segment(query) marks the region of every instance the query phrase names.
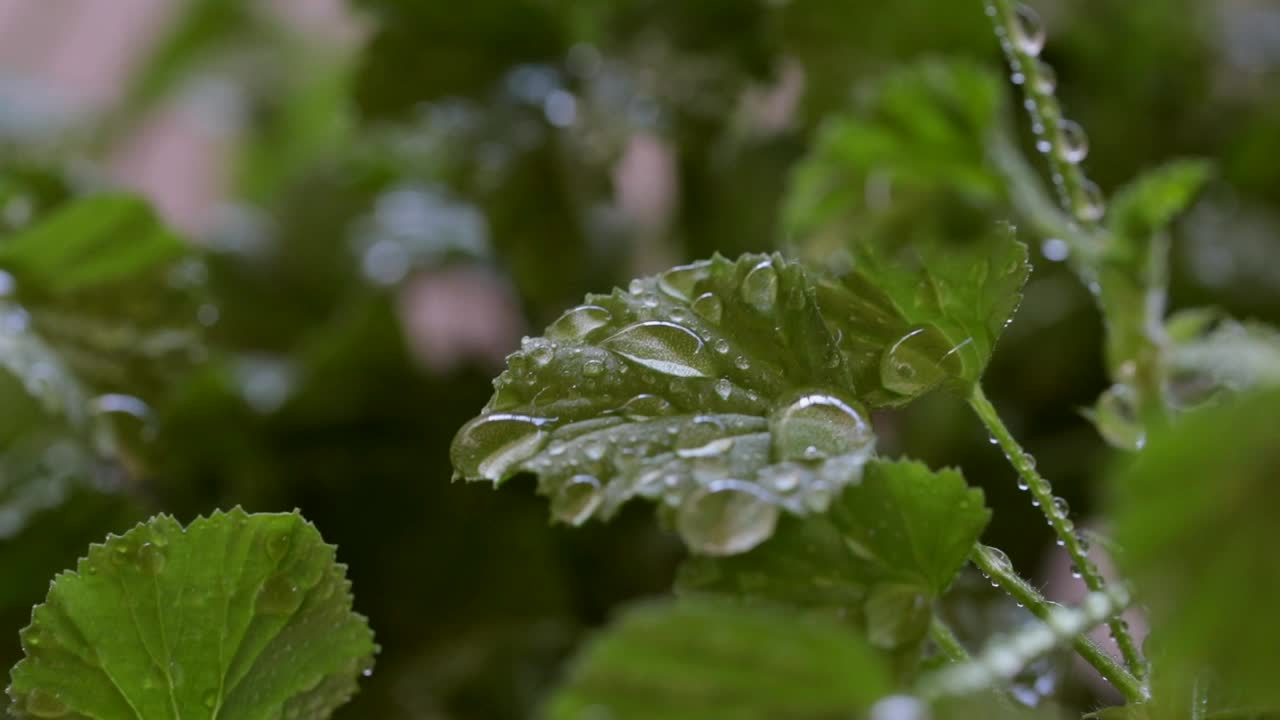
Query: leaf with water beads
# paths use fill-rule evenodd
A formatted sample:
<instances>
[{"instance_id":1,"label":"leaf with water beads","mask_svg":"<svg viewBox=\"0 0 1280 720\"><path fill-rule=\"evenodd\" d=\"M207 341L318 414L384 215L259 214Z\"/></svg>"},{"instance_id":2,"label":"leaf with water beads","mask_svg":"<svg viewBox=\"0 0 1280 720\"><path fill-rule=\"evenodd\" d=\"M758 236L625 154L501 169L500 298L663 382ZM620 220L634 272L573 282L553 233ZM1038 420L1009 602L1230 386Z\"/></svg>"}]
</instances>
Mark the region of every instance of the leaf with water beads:
<instances>
[{"instance_id":1,"label":"leaf with water beads","mask_svg":"<svg viewBox=\"0 0 1280 720\"><path fill-rule=\"evenodd\" d=\"M829 619L800 615L777 608L743 606L708 597L634 607L587 645L571 665L567 682L553 697L545 715L553 720L598 716L621 720L817 720L821 718L854 717L891 689L890 678L880 658L854 630Z\"/></svg>"},{"instance_id":2,"label":"leaf with water beads","mask_svg":"<svg viewBox=\"0 0 1280 720\"><path fill-rule=\"evenodd\" d=\"M325 718L355 692L357 676L371 665L375 647L365 618L351 612L350 589L344 566L335 562L335 547L324 544L317 530L296 514L247 514L238 509L198 519L185 529L164 514L91 548L74 571L60 574L53 582L45 603L34 608L31 624L20 635L27 656L13 668L9 694L18 717L54 718L91 717L103 720L145 718Z\"/></svg>"},{"instance_id":3,"label":"leaf with water beads","mask_svg":"<svg viewBox=\"0 0 1280 720\"><path fill-rule=\"evenodd\" d=\"M527 339L495 383L496 392L483 414L459 430L451 451L456 469L467 478L499 482L521 470L539 474L539 490L550 497L555 518L576 525L594 516L609 517L627 500L639 496L661 502L683 537L699 553L724 555L747 551L770 536L782 511L798 515L825 510L833 494L857 478L875 443L865 410L855 399L871 391L854 383L851 368L836 342L837 334L857 332L838 315L823 313L816 288L822 279L800 265L775 256L747 255L734 262L718 257L633 282L629 291L591 297L553 323L544 337ZM840 285L829 284L826 295L849 295Z\"/></svg>"}]
</instances>

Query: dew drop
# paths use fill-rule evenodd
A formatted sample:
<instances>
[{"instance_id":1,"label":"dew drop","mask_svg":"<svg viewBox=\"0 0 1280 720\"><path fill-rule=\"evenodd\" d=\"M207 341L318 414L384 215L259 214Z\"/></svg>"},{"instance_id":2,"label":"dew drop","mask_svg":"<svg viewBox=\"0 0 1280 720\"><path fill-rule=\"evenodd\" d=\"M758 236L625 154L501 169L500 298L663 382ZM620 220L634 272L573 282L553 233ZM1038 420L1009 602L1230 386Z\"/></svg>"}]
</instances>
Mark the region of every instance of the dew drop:
<instances>
[{"instance_id":1,"label":"dew drop","mask_svg":"<svg viewBox=\"0 0 1280 720\"><path fill-rule=\"evenodd\" d=\"M729 343L724 339L718 339L714 342L713 346L716 352L720 354L727 354L730 348Z\"/></svg>"},{"instance_id":2,"label":"dew drop","mask_svg":"<svg viewBox=\"0 0 1280 720\"><path fill-rule=\"evenodd\" d=\"M1025 467L1035 470L1037 462L1034 456L1027 452L1022 452L1022 462Z\"/></svg>"},{"instance_id":3,"label":"dew drop","mask_svg":"<svg viewBox=\"0 0 1280 720\"><path fill-rule=\"evenodd\" d=\"M682 504L677 520L677 527L682 537L694 552L706 555L731 555L745 552L755 547L772 535L780 512L767 493L756 485L736 480L721 480L695 490Z\"/></svg>"},{"instance_id":4,"label":"dew drop","mask_svg":"<svg viewBox=\"0 0 1280 720\"><path fill-rule=\"evenodd\" d=\"M676 455L687 459L692 458L715 457L726 453L734 446L734 439L730 437L721 437L697 446L685 446L681 443L682 447L676 449Z\"/></svg>"},{"instance_id":5,"label":"dew drop","mask_svg":"<svg viewBox=\"0 0 1280 720\"><path fill-rule=\"evenodd\" d=\"M658 280L658 288L668 295L676 299L687 302L693 298L697 283L708 276L710 264L709 260L676 267L662 274Z\"/></svg>"},{"instance_id":6,"label":"dew drop","mask_svg":"<svg viewBox=\"0 0 1280 720\"><path fill-rule=\"evenodd\" d=\"M812 393L802 395L775 412L771 419L774 455L778 460L814 460L869 449L874 442L874 435L863 411L851 404L831 395Z\"/></svg>"},{"instance_id":7,"label":"dew drop","mask_svg":"<svg viewBox=\"0 0 1280 720\"><path fill-rule=\"evenodd\" d=\"M1105 201L1098 185L1091 180L1083 179L1079 191L1079 196L1076 204L1075 211L1077 218L1083 221L1092 222L1100 220L1105 213Z\"/></svg>"},{"instance_id":8,"label":"dew drop","mask_svg":"<svg viewBox=\"0 0 1280 720\"><path fill-rule=\"evenodd\" d=\"M530 359L539 367L543 367L549 364L554 357L555 351L555 345L549 341L542 338L530 339L525 345L524 349Z\"/></svg>"},{"instance_id":9,"label":"dew drop","mask_svg":"<svg viewBox=\"0 0 1280 720\"><path fill-rule=\"evenodd\" d=\"M709 292L701 295L694 300L692 304L692 310L706 320L714 324L720 324L723 313L723 303L717 296Z\"/></svg>"},{"instance_id":10,"label":"dew drop","mask_svg":"<svg viewBox=\"0 0 1280 720\"><path fill-rule=\"evenodd\" d=\"M594 305L584 305L569 310L546 329L546 336L556 340L578 340L584 338L593 331L607 324L612 318L611 313L605 308Z\"/></svg>"},{"instance_id":11,"label":"dew drop","mask_svg":"<svg viewBox=\"0 0 1280 720\"><path fill-rule=\"evenodd\" d=\"M1007 555L1003 551L998 548L993 547L989 547L987 552L993 565L1002 571L1008 573L1013 571L1013 567L1011 562Z\"/></svg>"},{"instance_id":12,"label":"dew drop","mask_svg":"<svg viewBox=\"0 0 1280 720\"><path fill-rule=\"evenodd\" d=\"M551 512L557 520L572 526L579 526L592 516L603 500L603 494L600 481L592 475L580 474L570 478L558 488L551 503Z\"/></svg>"},{"instance_id":13,"label":"dew drop","mask_svg":"<svg viewBox=\"0 0 1280 720\"><path fill-rule=\"evenodd\" d=\"M277 572L268 578L264 583L257 596L255 608L258 613L269 615L289 615L295 612L301 605L303 598L303 594L290 576L283 572Z\"/></svg>"},{"instance_id":14,"label":"dew drop","mask_svg":"<svg viewBox=\"0 0 1280 720\"><path fill-rule=\"evenodd\" d=\"M735 367L741 370L746 370L750 368L750 363L749 359L744 356L740 355L735 358L734 363Z\"/></svg>"},{"instance_id":15,"label":"dew drop","mask_svg":"<svg viewBox=\"0 0 1280 720\"><path fill-rule=\"evenodd\" d=\"M687 328L673 323L658 321L649 321L629 326L603 341L602 346L635 363L663 374L679 377L710 377L713 370L712 356L703 352L704 342L700 337Z\"/></svg>"},{"instance_id":16,"label":"dew drop","mask_svg":"<svg viewBox=\"0 0 1280 720\"><path fill-rule=\"evenodd\" d=\"M1082 578L1082 574L1078 566L1073 563L1070 567L1070 573L1073 578L1078 579Z\"/></svg>"},{"instance_id":17,"label":"dew drop","mask_svg":"<svg viewBox=\"0 0 1280 720\"><path fill-rule=\"evenodd\" d=\"M141 545L137 554L137 561L140 568L145 572L152 575L157 575L163 570L166 559L163 550L155 544L149 542Z\"/></svg>"},{"instance_id":18,"label":"dew drop","mask_svg":"<svg viewBox=\"0 0 1280 720\"><path fill-rule=\"evenodd\" d=\"M265 546L267 555L273 562L278 563L283 559L288 552L292 539L292 532L280 532L274 534L268 538Z\"/></svg>"},{"instance_id":19,"label":"dew drop","mask_svg":"<svg viewBox=\"0 0 1280 720\"><path fill-rule=\"evenodd\" d=\"M756 309L762 312L771 312L777 302L778 286L778 277L771 260L766 259L760 262L751 269L742 281L741 292L743 300Z\"/></svg>"},{"instance_id":20,"label":"dew drop","mask_svg":"<svg viewBox=\"0 0 1280 720\"><path fill-rule=\"evenodd\" d=\"M68 714L71 710L64 701L55 693L38 688L34 688L27 694L24 706L25 711L31 716L39 718L59 718Z\"/></svg>"},{"instance_id":21,"label":"dew drop","mask_svg":"<svg viewBox=\"0 0 1280 720\"><path fill-rule=\"evenodd\" d=\"M627 401L621 408L622 413L632 419L642 419L663 416L669 413L672 408L671 403L662 397L651 394L640 394Z\"/></svg>"},{"instance_id":22,"label":"dew drop","mask_svg":"<svg viewBox=\"0 0 1280 720\"><path fill-rule=\"evenodd\" d=\"M1086 133L1080 124L1067 118L1059 120L1058 131L1058 154L1061 159L1072 164L1079 164L1088 156L1089 148L1089 141Z\"/></svg>"},{"instance_id":23,"label":"dew drop","mask_svg":"<svg viewBox=\"0 0 1280 720\"><path fill-rule=\"evenodd\" d=\"M1029 484L1027 480L1023 477L1019 476L1017 480L1017 486L1019 490L1025 491L1029 490Z\"/></svg>"},{"instance_id":24,"label":"dew drop","mask_svg":"<svg viewBox=\"0 0 1280 720\"><path fill-rule=\"evenodd\" d=\"M922 326L913 329L898 340L883 353L880 365L880 377L882 385L892 392L906 396L915 396L923 393L941 383L950 376L959 374L961 368L958 355L953 352L956 348L933 326Z\"/></svg>"},{"instance_id":25,"label":"dew drop","mask_svg":"<svg viewBox=\"0 0 1280 720\"><path fill-rule=\"evenodd\" d=\"M1052 502L1053 510L1059 517L1064 518L1068 517L1070 510L1068 503L1065 498L1059 497L1055 497Z\"/></svg>"},{"instance_id":26,"label":"dew drop","mask_svg":"<svg viewBox=\"0 0 1280 720\"><path fill-rule=\"evenodd\" d=\"M1050 65L1042 60L1037 60L1036 64L1037 72L1037 77L1035 85L1035 89L1041 93L1046 94L1051 94L1056 90L1057 84L1057 75L1055 69Z\"/></svg>"},{"instance_id":27,"label":"dew drop","mask_svg":"<svg viewBox=\"0 0 1280 720\"><path fill-rule=\"evenodd\" d=\"M1013 39L1019 50L1028 55L1038 56L1044 47L1046 35L1042 21L1038 13L1029 6L1019 3L1016 7L1012 33Z\"/></svg>"},{"instance_id":28,"label":"dew drop","mask_svg":"<svg viewBox=\"0 0 1280 720\"><path fill-rule=\"evenodd\" d=\"M547 434L541 427L549 422L545 419L505 413L494 413L475 418L460 430L451 447L451 458L455 467L467 477L500 481L520 464L537 453L545 441Z\"/></svg>"},{"instance_id":29,"label":"dew drop","mask_svg":"<svg viewBox=\"0 0 1280 720\"><path fill-rule=\"evenodd\" d=\"M725 378L721 378L715 382L714 388L715 392L722 400L728 400L732 393L733 388L731 382Z\"/></svg>"},{"instance_id":30,"label":"dew drop","mask_svg":"<svg viewBox=\"0 0 1280 720\"><path fill-rule=\"evenodd\" d=\"M1107 443L1117 448L1134 451L1139 450L1145 445L1146 431L1137 417L1135 393L1131 387L1118 383L1103 392L1090 416L1101 435Z\"/></svg>"},{"instance_id":31,"label":"dew drop","mask_svg":"<svg viewBox=\"0 0 1280 720\"><path fill-rule=\"evenodd\" d=\"M582 372L586 377L597 377L603 374L606 368L603 361L596 359L585 361Z\"/></svg>"},{"instance_id":32,"label":"dew drop","mask_svg":"<svg viewBox=\"0 0 1280 720\"><path fill-rule=\"evenodd\" d=\"M790 493L799 487L802 477L803 471L800 467L789 464L771 467L767 474L762 473L764 481L770 488L781 493Z\"/></svg>"}]
</instances>

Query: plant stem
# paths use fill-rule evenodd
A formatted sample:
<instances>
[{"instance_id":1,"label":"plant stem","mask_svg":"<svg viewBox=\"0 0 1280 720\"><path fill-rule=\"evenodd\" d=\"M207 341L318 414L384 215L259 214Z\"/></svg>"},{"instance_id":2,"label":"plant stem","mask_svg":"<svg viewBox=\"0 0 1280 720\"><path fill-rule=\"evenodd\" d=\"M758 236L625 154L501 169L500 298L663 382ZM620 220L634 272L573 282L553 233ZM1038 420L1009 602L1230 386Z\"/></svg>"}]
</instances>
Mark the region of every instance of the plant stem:
<instances>
[{"instance_id":1,"label":"plant stem","mask_svg":"<svg viewBox=\"0 0 1280 720\"><path fill-rule=\"evenodd\" d=\"M1066 513L1059 510L1058 505L1061 501L1053 495L1051 484L1036 471L1033 458L1023 450L1005 425L979 385L975 385L968 402L1004 452L1044 515L1059 541L1066 549L1075 569L1090 591L1099 592L1104 590L1104 580L1088 556L1083 544L1074 532L1074 526ZM1125 622L1117 615L1108 620L1108 626L1132 674L1140 680L1145 676L1145 663Z\"/></svg>"},{"instance_id":2,"label":"plant stem","mask_svg":"<svg viewBox=\"0 0 1280 720\"><path fill-rule=\"evenodd\" d=\"M1017 574L998 551L983 545L978 545L971 556L971 560L987 577L1018 603L1026 608L1039 619L1047 621L1056 606L1047 600L1033 587ZM1073 649L1092 666L1124 696L1127 702L1135 703L1148 700L1149 694L1142 681L1085 635L1076 635L1072 641Z\"/></svg>"},{"instance_id":3,"label":"plant stem","mask_svg":"<svg viewBox=\"0 0 1280 720\"><path fill-rule=\"evenodd\" d=\"M1045 150L1053 180L1062 206L1089 232L1096 230L1099 214L1090 207L1102 199L1091 197L1092 183L1086 178L1077 161L1068 160L1071 151L1064 147L1063 130L1064 119L1051 85L1047 83L1046 72L1038 57L1038 49L1034 52L1029 51L1020 40L1022 36L1021 22L1017 15L1017 3L1013 0L986 0L986 11L992 22L1014 76L1024 89L1024 104L1032 120L1032 129L1038 139L1037 147Z\"/></svg>"},{"instance_id":4,"label":"plant stem","mask_svg":"<svg viewBox=\"0 0 1280 720\"><path fill-rule=\"evenodd\" d=\"M952 662L963 662L970 659L969 653L959 641L950 627L940 618L935 614L931 621L929 631L930 637L945 657Z\"/></svg>"}]
</instances>

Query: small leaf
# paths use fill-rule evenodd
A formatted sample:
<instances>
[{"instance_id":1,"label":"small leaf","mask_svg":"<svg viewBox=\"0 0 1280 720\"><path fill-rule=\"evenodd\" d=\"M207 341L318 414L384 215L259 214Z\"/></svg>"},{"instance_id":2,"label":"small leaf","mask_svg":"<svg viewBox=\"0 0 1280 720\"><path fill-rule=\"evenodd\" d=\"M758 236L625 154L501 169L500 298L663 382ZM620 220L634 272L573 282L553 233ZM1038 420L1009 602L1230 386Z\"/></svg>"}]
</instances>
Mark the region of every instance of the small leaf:
<instances>
[{"instance_id":1,"label":"small leaf","mask_svg":"<svg viewBox=\"0 0 1280 720\"><path fill-rule=\"evenodd\" d=\"M460 429L450 450L455 467L463 477L500 482L522 470L539 474L539 491L551 497L553 515L574 526L594 516L607 518L633 496L662 501L692 549L706 555L730 555L750 550L773 534L780 510L799 516L824 511L842 488L857 481L875 443L865 408L900 405L938 387L968 388L980 376L999 333L1017 305L1027 270L1025 247L1005 235L978 257L937 255L923 266L904 267L870 256L843 279L827 277L776 256L747 255L734 262L718 257L632 282L630 292L591 297L550 325L545 338L527 338L494 384L496 393L482 414Z\"/></svg>"},{"instance_id":2,"label":"small leaf","mask_svg":"<svg viewBox=\"0 0 1280 720\"><path fill-rule=\"evenodd\" d=\"M1143 247L1150 236L1166 229L1176 216L1186 210L1212 176L1212 164L1205 160L1185 159L1171 162L1147 172L1116 193L1108 214L1108 225L1119 240L1109 251L1113 255L1134 252L1135 248Z\"/></svg>"},{"instance_id":3,"label":"small leaf","mask_svg":"<svg viewBox=\"0 0 1280 720\"><path fill-rule=\"evenodd\" d=\"M1171 330L1172 346L1169 353L1170 372L1175 391L1205 393L1220 388L1237 391L1280 385L1280 331L1263 324L1225 319L1209 330L1202 332L1185 332L1181 339ZM1192 318L1183 312L1169 320L1175 327L1189 325Z\"/></svg>"},{"instance_id":4,"label":"small leaf","mask_svg":"<svg viewBox=\"0 0 1280 720\"><path fill-rule=\"evenodd\" d=\"M812 719L854 716L890 689L889 678L879 659L856 632L834 622L792 614L773 608L751 608L704 599L641 606L631 609L587 646L573 663L567 684L551 699L548 718L581 718L592 712L618 720L662 718L670 720Z\"/></svg>"},{"instance_id":5,"label":"small leaf","mask_svg":"<svg viewBox=\"0 0 1280 720\"><path fill-rule=\"evenodd\" d=\"M991 511L985 507L982 490L968 487L958 470L945 469L935 473L917 461L878 461L869 464L861 485L848 488L832 513L851 550L876 568L881 578L906 585L932 598L940 597L964 565L991 516Z\"/></svg>"},{"instance_id":6,"label":"small leaf","mask_svg":"<svg viewBox=\"0 0 1280 720\"><path fill-rule=\"evenodd\" d=\"M1271 390L1229 398L1220 404L1187 412L1170 429L1152 434L1143 453L1119 471L1113 481L1115 538L1123 552L1119 559L1137 585L1138 601L1150 607L1152 626L1158 629L1151 642L1155 674L1183 698L1197 681L1206 682L1238 706L1252 707L1280 705L1280 687L1275 683L1274 668L1280 665L1280 625L1274 609L1280 606L1280 586L1271 549L1280 541L1274 520L1280 512L1280 493L1274 480L1280 467L1275 419L1280 413L1280 393Z\"/></svg>"},{"instance_id":7,"label":"small leaf","mask_svg":"<svg viewBox=\"0 0 1280 720\"><path fill-rule=\"evenodd\" d=\"M185 252L184 241L158 223L152 211L144 201L133 195L108 193L88 197L64 206L33 226L0 243L0 265L13 272L20 282L31 282L54 294L62 294L128 277L179 257Z\"/></svg>"},{"instance_id":8,"label":"small leaf","mask_svg":"<svg viewBox=\"0 0 1280 720\"><path fill-rule=\"evenodd\" d=\"M239 509L198 519L185 529L164 514L91 548L74 571L59 575L21 635L26 657L14 667L9 693L19 717L168 718L325 718L356 691L356 678L371 662L375 647L365 619L351 612L351 599L344 566L334 562L335 548L324 544L315 528L295 514L246 514Z\"/></svg>"}]
</instances>

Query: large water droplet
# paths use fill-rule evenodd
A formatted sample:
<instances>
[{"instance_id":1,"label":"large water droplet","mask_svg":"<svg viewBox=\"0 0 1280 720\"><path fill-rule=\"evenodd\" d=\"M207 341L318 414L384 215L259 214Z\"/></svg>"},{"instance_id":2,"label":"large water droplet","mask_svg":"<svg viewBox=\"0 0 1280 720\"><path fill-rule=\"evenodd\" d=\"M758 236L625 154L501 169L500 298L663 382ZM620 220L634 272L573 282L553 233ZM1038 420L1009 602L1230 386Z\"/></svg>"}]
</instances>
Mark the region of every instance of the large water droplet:
<instances>
[{"instance_id":1,"label":"large water droplet","mask_svg":"<svg viewBox=\"0 0 1280 720\"><path fill-rule=\"evenodd\" d=\"M1078 219L1088 222L1095 222L1102 219L1105 213L1105 200L1098 185L1087 178L1082 180L1078 198L1076 202L1075 213Z\"/></svg>"},{"instance_id":2,"label":"large water droplet","mask_svg":"<svg viewBox=\"0 0 1280 720\"><path fill-rule=\"evenodd\" d=\"M641 419L664 416L672 410L672 404L664 398L651 394L641 394L630 399L621 407L621 412L629 418Z\"/></svg>"},{"instance_id":3,"label":"large water droplet","mask_svg":"<svg viewBox=\"0 0 1280 720\"><path fill-rule=\"evenodd\" d=\"M1010 574L1014 569L1012 564L1006 553L998 548L992 547L988 547L986 552L992 564L999 570Z\"/></svg>"},{"instance_id":4,"label":"large water droplet","mask_svg":"<svg viewBox=\"0 0 1280 720\"><path fill-rule=\"evenodd\" d=\"M1039 92L1046 94L1051 94L1056 90L1057 84L1057 74L1055 69L1050 65L1042 60L1037 60L1036 64L1037 76L1035 87Z\"/></svg>"},{"instance_id":5,"label":"large water droplet","mask_svg":"<svg viewBox=\"0 0 1280 720\"><path fill-rule=\"evenodd\" d=\"M1035 10L1024 4L1019 3L1015 8L1015 14L1012 32L1012 40L1022 52L1032 56L1038 56L1045 44L1046 34L1041 18Z\"/></svg>"},{"instance_id":6,"label":"large water droplet","mask_svg":"<svg viewBox=\"0 0 1280 720\"><path fill-rule=\"evenodd\" d=\"M677 527L682 537L694 552L707 555L731 555L749 551L772 535L780 512L767 493L756 485L736 480L721 480L695 490L682 504L677 521Z\"/></svg>"},{"instance_id":7,"label":"large water droplet","mask_svg":"<svg viewBox=\"0 0 1280 720\"><path fill-rule=\"evenodd\" d=\"M29 715L39 718L58 718L66 715L71 711L66 703L55 693L38 688L34 688L27 695L23 707Z\"/></svg>"},{"instance_id":8,"label":"large water droplet","mask_svg":"<svg viewBox=\"0 0 1280 720\"><path fill-rule=\"evenodd\" d=\"M283 572L277 572L268 578L264 583L257 596L255 607L257 613L271 615L290 615L298 609L303 601L304 595L290 576Z\"/></svg>"},{"instance_id":9,"label":"large water droplet","mask_svg":"<svg viewBox=\"0 0 1280 720\"><path fill-rule=\"evenodd\" d=\"M690 458L713 457L725 454L733 447L734 439L730 437L720 437L703 444L694 446L684 446L676 448L676 455L686 459Z\"/></svg>"},{"instance_id":10,"label":"large water droplet","mask_svg":"<svg viewBox=\"0 0 1280 720\"><path fill-rule=\"evenodd\" d=\"M743 300L761 312L770 312L776 304L778 291L778 277L771 260L763 260L752 268L743 279L741 293Z\"/></svg>"},{"instance_id":11,"label":"large water droplet","mask_svg":"<svg viewBox=\"0 0 1280 720\"><path fill-rule=\"evenodd\" d=\"M611 313L605 308L594 305L584 305L572 309L566 312L550 326L546 330L546 337L558 340L578 340L585 337L595 330L607 324L612 318Z\"/></svg>"},{"instance_id":12,"label":"large water droplet","mask_svg":"<svg viewBox=\"0 0 1280 720\"><path fill-rule=\"evenodd\" d=\"M733 389L732 383L726 378L721 378L715 382L714 387L715 393L723 400L728 400L732 393Z\"/></svg>"},{"instance_id":13,"label":"large water droplet","mask_svg":"<svg viewBox=\"0 0 1280 720\"><path fill-rule=\"evenodd\" d=\"M949 377L960 373L961 363L958 354L954 352L959 346L953 346L940 331L930 325L912 329L885 351L881 359L880 371L881 383L887 389L900 395L911 396L919 395L941 383Z\"/></svg>"},{"instance_id":14,"label":"large water droplet","mask_svg":"<svg viewBox=\"0 0 1280 720\"><path fill-rule=\"evenodd\" d=\"M711 354L704 352L704 341L689 329L673 323L658 321L649 321L629 326L603 341L602 346L635 363L664 374L679 377L710 377L714 370Z\"/></svg>"},{"instance_id":15,"label":"large water droplet","mask_svg":"<svg viewBox=\"0 0 1280 720\"><path fill-rule=\"evenodd\" d=\"M592 475L580 474L570 478L558 488L551 503L551 512L557 520L573 526L579 526L592 516L603 500L603 494L600 481Z\"/></svg>"},{"instance_id":16,"label":"large water droplet","mask_svg":"<svg viewBox=\"0 0 1280 720\"><path fill-rule=\"evenodd\" d=\"M499 482L520 464L537 453L546 439L546 433L541 427L549 422L545 419L505 413L495 413L476 418L463 427L455 438L451 448L451 458L455 468L469 478L477 477Z\"/></svg>"},{"instance_id":17,"label":"large water droplet","mask_svg":"<svg viewBox=\"0 0 1280 720\"><path fill-rule=\"evenodd\" d=\"M676 299L687 302L693 298L697 283L708 276L710 261L702 261L696 263L675 267L659 276L658 287L665 293Z\"/></svg>"},{"instance_id":18,"label":"large water droplet","mask_svg":"<svg viewBox=\"0 0 1280 720\"><path fill-rule=\"evenodd\" d=\"M874 435L864 413L852 404L831 395L813 393L803 395L775 412L771 420L775 457L780 460L811 460L860 451L869 447L874 441Z\"/></svg>"},{"instance_id":19,"label":"large water droplet","mask_svg":"<svg viewBox=\"0 0 1280 720\"><path fill-rule=\"evenodd\" d=\"M1058 153L1060 158L1068 163L1077 164L1081 162L1087 157L1089 150L1089 143L1087 135L1081 125L1072 120L1064 118L1059 121L1058 130Z\"/></svg>"},{"instance_id":20,"label":"large water droplet","mask_svg":"<svg viewBox=\"0 0 1280 720\"><path fill-rule=\"evenodd\" d=\"M692 310L706 320L714 324L720 324L723 313L723 303L717 296L712 293L708 292L697 297L692 304Z\"/></svg>"},{"instance_id":21,"label":"large water droplet","mask_svg":"<svg viewBox=\"0 0 1280 720\"><path fill-rule=\"evenodd\" d=\"M1113 385L1101 395L1094 409L1090 415L1101 436L1112 446L1122 449L1135 451L1144 448L1146 437L1145 429L1137 417L1135 393L1131 387L1124 385Z\"/></svg>"}]
</instances>

